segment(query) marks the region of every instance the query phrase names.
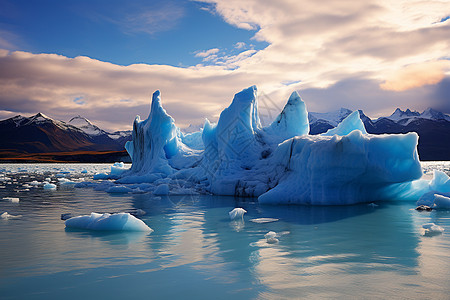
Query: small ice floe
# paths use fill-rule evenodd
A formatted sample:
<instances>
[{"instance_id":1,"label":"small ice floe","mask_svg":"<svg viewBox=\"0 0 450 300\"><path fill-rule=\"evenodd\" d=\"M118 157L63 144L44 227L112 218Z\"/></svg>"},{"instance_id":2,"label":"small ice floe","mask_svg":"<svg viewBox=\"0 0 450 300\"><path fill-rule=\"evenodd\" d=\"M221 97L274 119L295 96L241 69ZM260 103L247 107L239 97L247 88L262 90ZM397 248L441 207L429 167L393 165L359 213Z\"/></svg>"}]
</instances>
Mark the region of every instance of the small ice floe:
<instances>
[{"instance_id":1,"label":"small ice floe","mask_svg":"<svg viewBox=\"0 0 450 300\"><path fill-rule=\"evenodd\" d=\"M3 200L8 201L12 203L19 203L20 199L19 198L9 197L4 197Z\"/></svg>"},{"instance_id":2,"label":"small ice floe","mask_svg":"<svg viewBox=\"0 0 450 300\"><path fill-rule=\"evenodd\" d=\"M118 176L122 174L124 172L128 170L129 170L129 168L125 166L123 162L117 162L112 165L114 166L111 166L111 170L110 175L114 176Z\"/></svg>"},{"instance_id":3,"label":"small ice floe","mask_svg":"<svg viewBox=\"0 0 450 300\"><path fill-rule=\"evenodd\" d=\"M380 206L374 203L369 203L368 206L374 208Z\"/></svg>"},{"instance_id":4,"label":"small ice floe","mask_svg":"<svg viewBox=\"0 0 450 300\"><path fill-rule=\"evenodd\" d=\"M231 220L242 219L243 219L243 215L248 212L245 209L241 208L234 208L233 210L229 212L229 216Z\"/></svg>"},{"instance_id":5,"label":"small ice floe","mask_svg":"<svg viewBox=\"0 0 450 300\"><path fill-rule=\"evenodd\" d=\"M434 203L433 208L438 209L450 209L450 198L442 195L436 194L434 196Z\"/></svg>"},{"instance_id":6,"label":"small ice floe","mask_svg":"<svg viewBox=\"0 0 450 300\"><path fill-rule=\"evenodd\" d=\"M132 189L128 187L121 185L117 186L113 186L109 187L106 191L108 193L127 193L132 192Z\"/></svg>"},{"instance_id":7,"label":"small ice floe","mask_svg":"<svg viewBox=\"0 0 450 300\"><path fill-rule=\"evenodd\" d=\"M54 184L50 183L46 183L45 185L44 183L43 189L48 190L56 190L57 186Z\"/></svg>"},{"instance_id":8,"label":"small ice floe","mask_svg":"<svg viewBox=\"0 0 450 300\"><path fill-rule=\"evenodd\" d=\"M65 178L58 178L58 180L61 186L62 185L74 185L78 182L75 182L69 179Z\"/></svg>"},{"instance_id":9,"label":"small ice floe","mask_svg":"<svg viewBox=\"0 0 450 300\"><path fill-rule=\"evenodd\" d=\"M138 187L133 189L132 188L132 193L135 194L141 194L146 193L146 191L141 189Z\"/></svg>"},{"instance_id":10,"label":"small ice floe","mask_svg":"<svg viewBox=\"0 0 450 300\"><path fill-rule=\"evenodd\" d=\"M415 210L420 211L432 211L432 208L426 205L420 205L416 207Z\"/></svg>"},{"instance_id":11,"label":"small ice floe","mask_svg":"<svg viewBox=\"0 0 450 300\"><path fill-rule=\"evenodd\" d=\"M31 186L39 186L41 183L35 180L31 182L28 184Z\"/></svg>"},{"instance_id":12,"label":"small ice floe","mask_svg":"<svg viewBox=\"0 0 450 300\"><path fill-rule=\"evenodd\" d=\"M168 184L162 184L158 186L153 193L155 195L168 195L169 193L169 189L170 191Z\"/></svg>"},{"instance_id":13,"label":"small ice floe","mask_svg":"<svg viewBox=\"0 0 450 300\"><path fill-rule=\"evenodd\" d=\"M80 172L83 174L87 174L89 172L85 169L84 169Z\"/></svg>"},{"instance_id":14,"label":"small ice floe","mask_svg":"<svg viewBox=\"0 0 450 300\"><path fill-rule=\"evenodd\" d=\"M427 236L441 234L444 230L444 228L435 224L436 223L427 223L422 225L423 233L423 235Z\"/></svg>"},{"instance_id":15,"label":"small ice floe","mask_svg":"<svg viewBox=\"0 0 450 300\"><path fill-rule=\"evenodd\" d=\"M109 179L110 177L110 175L106 173L98 173L93 175L93 179L96 180Z\"/></svg>"},{"instance_id":16,"label":"small ice floe","mask_svg":"<svg viewBox=\"0 0 450 300\"><path fill-rule=\"evenodd\" d=\"M152 232L153 230L149 227L141 220L128 213L123 213L111 214L107 213L101 214L92 212L90 215L86 215L74 217L65 220L65 224L66 228L71 228L91 230L102 231L133 231Z\"/></svg>"},{"instance_id":17,"label":"small ice floe","mask_svg":"<svg viewBox=\"0 0 450 300\"><path fill-rule=\"evenodd\" d=\"M15 219L23 217L20 215L15 215L17 216L12 215L7 212L5 212L1 214L0 217L2 219L6 220L11 219Z\"/></svg>"},{"instance_id":18,"label":"small ice floe","mask_svg":"<svg viewBox=\"0 0 450 300\"><path fill-rule=\"evenodd\" d=\"M273 218L256 218L254 219L250 219L251 222L258 223L258 224L269 223L279 221L279 219Z\"/></svg>"},{"instance_id":19,"label":"small ice floe","mask_svg":"<svg viewBox=\"0 0 450 300\"><path fill-rule=\"evenodd\" d=\"M279 240L277 238L277 233L273 231L269 231L269 232L264 235L264 236L266 239L267 243L271 244L275 244L279 242Z\"/></svg>"},{"instance_id":20,"label":"small ice floe","mask_svg":"<svg viewBox=\"0 0 450 300\"><path fill-rule=\"evenodd\" d=\"M47 177L49 178L45 178L45 181L50 183L51 182L51 178Z\"/></svg>"},{"instance_id":21,"label":"small ice floe","mask_svg":"<svg viewBox=\"0 0 450 300\"><path fill-rule=\"evenodd\" d=\"M284 235L286 235L290 233L289 231L282 231L284 232L277 233L273 231L269 231L269 232L265 234L266 242L270 244L274 244L279 242L278 238L279 238Z\"/></svg>"}]
</instances>

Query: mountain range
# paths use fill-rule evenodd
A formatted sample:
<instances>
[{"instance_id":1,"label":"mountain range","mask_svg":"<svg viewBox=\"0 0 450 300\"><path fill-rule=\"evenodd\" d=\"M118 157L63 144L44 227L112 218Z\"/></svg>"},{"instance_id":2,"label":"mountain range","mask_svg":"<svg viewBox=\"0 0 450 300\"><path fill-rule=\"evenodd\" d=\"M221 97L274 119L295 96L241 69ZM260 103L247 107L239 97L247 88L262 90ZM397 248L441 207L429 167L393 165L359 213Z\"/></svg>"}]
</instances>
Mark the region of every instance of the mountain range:
<instances>
[{"instance_id":1,"label":"mountain range","mask_svg":"<svg viewBox=\"0 0 450 300\"><path fill-rule=\"evenodd\" d=\"M98 127L85 118L79 115L72 118L67 122L55 120L41 113L30 117L16 116L0 122L0 159L14 157L22 155L26 161L30 155L48 153L70 153L71 158L76 160L80 157L72 153L76 152L83 153L85 159L94 152L117 151L122 158L127 154L123 151L125 142L131 139L131 131L118 131L110 133ZM403 111L397 108L392 115L372 120L361 111L359 113L368 133L375 134L417 132L419 136L418 152L421 160L450 160L450 116L430 108L421 113L409 110ZM324 113L309 112L308 116L310 124L310 134L320 134L336 126L353 111L343 108L335 111ZM187 132L196 131L203 126L191 125L183 131ZM66 160L60 154L59 160Z\"/></svg>"},{"instance_id":2,"label":"mountain range","mask_svg":"<svg viewBox=\"0 0 450 300\"><path fill-rule=\"evenodd\" d=\"M421 113L407 109L405 112L398 108L389 117L382 117L373 120L366 116L361 110L359 111L360 117L363 122L368 133L377 134L391 134L412 132L416 132L419 136L418 152L421 160L450 160L450 116L430 108L427 109ZM320 134L334 127L352 112L350 109L341 108L340 110L326 113L309 113L310 129L310 134Z\"/></svg>"},{"instance_id":3,"label":"mountain range","mask_svg":"<svg viewBox=\"0 0 450 300\"><path fill-rule=\"evenodd\" d=\"M69 122L57 121L41 113L29 117L25 117L20 115L1 121L0 122L0 158L15 158L21 155L40 153L81 152L90 152L90 153L102 151L123 151L125 142L131 139L131 131L119 131L112 133L106 132L95 125L85 118L78 116L72 118Z\"/></svg>"}]
</instances>

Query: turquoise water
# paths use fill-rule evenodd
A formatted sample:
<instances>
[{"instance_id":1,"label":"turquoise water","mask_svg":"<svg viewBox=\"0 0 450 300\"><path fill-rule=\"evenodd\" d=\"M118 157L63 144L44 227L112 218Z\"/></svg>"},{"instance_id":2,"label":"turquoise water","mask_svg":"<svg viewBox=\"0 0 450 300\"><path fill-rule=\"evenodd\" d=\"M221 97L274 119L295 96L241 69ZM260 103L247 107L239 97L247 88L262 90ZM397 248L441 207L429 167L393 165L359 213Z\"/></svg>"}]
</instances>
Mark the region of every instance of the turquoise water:
<instances>
[{"instance_id":1,"label":"turquoise water","mask_svg":"<svg viewBox=\"0 0 450 300\"><path fill-rule=\"evenodd\" d=\"M48 177L56 181L55 174L61 167L50 168L33 165L24 167L27 171L15 168L13 173L5 173L6 180L0 181L0 214L6 211L21 218L0 220L0 299L91 299L97 297L101 299L177 299L383 299L450 299L450 211L416 212L414 203L382 202L374 206L365 204L341 207L275 206L261 206L252 199L237 199L230 197L200 196L174 196L157 198L150 194L109 194L102 191L58 186L56 191L47 191L38 186L23 192L23 184L35 180L41 181ZM112 233L66 230L60 218L61 213L86 214L93 212L113 212L128 211L140 208L147 213L140 218L155 231L150 234L140 233ZM422 236L421 224L433 222L446 229L442 235ZM66 172L64 176L80 176L80 169L100 171L105 165L77 165ZM248 211L243 222L229 221L228 212L235 207L242 207ZM278 244L269 244L263 236L270 231L281 233ZM263 217L276 218L280 221L260 224L249 220ZM19 204L1 200L4 197L20 197Z\"/></svg>"}]
</instances>

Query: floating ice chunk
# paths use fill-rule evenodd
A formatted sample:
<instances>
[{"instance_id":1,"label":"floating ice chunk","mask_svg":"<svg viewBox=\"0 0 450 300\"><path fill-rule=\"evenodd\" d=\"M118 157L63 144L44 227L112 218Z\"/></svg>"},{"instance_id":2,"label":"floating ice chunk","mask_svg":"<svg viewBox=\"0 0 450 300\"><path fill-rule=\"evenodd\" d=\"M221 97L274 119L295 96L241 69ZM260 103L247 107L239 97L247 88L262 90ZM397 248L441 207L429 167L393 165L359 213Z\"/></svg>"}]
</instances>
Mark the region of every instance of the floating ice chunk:
<instances>
[{"instance_id":1,"label":"floating ice chunk","mask_svg":"<svg viewBox=\"0 0 450 300\"><path fill-rule=\"evenodd\" d=\"M83 174L85 174L89 172L85 169L84 169L80 172Z\"/></svg>"},{"instance_id":2,"label":"floating ice chunk","mask_svg":"<svg viewBox=\"0 0 450 300\"><path fill-rule=\"evenodd\" d=\"M434 204L433 208L438 209L450 209L450 198L448 197L442 196L444 195L435 194L434 197Z\"/></svg>"},{"instance_id":3,"label":"floating ice chunk","mask_svg":"<svg viewBox=\"0 0 450 300\"><path fill-rule=\"evenodd\" d=\"M141 189L138 187L133 189L132 188L132 193L135 194L141 194L146 193L146 191Z\"/></svg>"},{"instance_id":4,"label":"floating ice chunk","mask_svg":"<svg viewBox=\"0 0 450 300\"><path fill-rule=\"evenodd\" d=\"M19 203L20 199L19 198L9 197L4 197L3 200L8 201L12 203Z\"/></svg>"},{"instance_id":5,"label":"floating ice chunk","mask_svg":"<svg viewBox=\"0 0 450 300\"><path fill-rule=\"evenodd\" d=\"M442 233L444 230L444 228L435 224L436 223L425 223L427 224L423 224L422 227L424 230L424 235L433 235Z\"/></svg>"},{"instance_id":6,"label":"floating ice chunk","mask_svg":"<svg viewBox=\"0 0 450 300\"><path fill-rule=\"evenodd\" d=\"M66 178L58 178L58 179L60 183L60 185L74 185L78 182L75 182Z\"/></svg>"},{"instance_id":7,"label":"floating ice chunk","mask_svg":"<svg viewBox=\"0 0 450 300\"><path fill-rule=\"evenodd\" d=\"M51 182L51 178L45 178L45 181L50 182Z\"/></svg>"},{"instance_id":8,"label":"floating ice chunk","mask_svg":"<svg viewBox=\"0 0 450 300\"><path fill-rule=\"evenodd\" d=\"M48 190L56 190L57 186L54 184L50 183L46 183L45 185L44 183L43 189Z\"/></svg>"},{"instance_id":9,"label":"floating ice chunk","mask_svg":"<svg viewBox=\"0 0 450 300\"><path fill-rule=\"evenodd\" d=\"M354 130L360 130L363 134L367 134L364 124L360 118L359 111L355 110L357 111L354 111L349 115L340 123L339 123L337 127L329 129L328 131L320 135L329 136L338 135L340 136L347 135Z\"/></svg>"},{"instance_id":10,"label":"floating ice chunk","mask_svg":"<svg viewBox=\"0 0 450 300\"><path fill-rule=\"evenodd\" d=\"M254 219L250 219L251 222L262 224L265 223L269 223L279 221L279 219L273 218L256 218Z\"/></svg>"},{"instance_id":11,"label":"floating ice chunk","mask_svg":"<svg viewBox=\"0 0 450 300\"><path fill-rule=\"evenodd\" d=\"M121 185L117 186L114 186L110 187L105 191L108 193L128 193L134 191L131 188Z\"/></svg>"},{"instance_id":12,"label":"floating ice chunk","mask_svg":"<svg viewBox=\"0 0 450 300\"><path fill-rule=\"evenodd\" d=\"M20 218L23 216L19 215L15 215L17 216L12 215L7 212L5 212L1 214L0 217L0 218L5 220L12 219Z\"/></svg>"},{"instance_id":13,"label":"floating ice chunk","mask_svg":"<svg viewBox=\"0 0 450 300\"><path fill-rule=\"evenodd\" d=\"M169 193L169 186L166 184L162 184L158 186L153 193L153 194L158 195L168 195Z\"/></svg>"},{"instance_id":14,"label":"floating ice chunk","mask_svg":"<svg viewBox=\"0 0 450 300\"><path fill-rule=\"evenodd\" d=\"M74 217L70 218L65 221L65 226L68 228L74 228L90 230L107 231L137 231L152 232L153 230L149 227L141 220L135 217L128 213L120 213L114 214L104 213L106 214L91 213L90 215L86 215Z\"/></svg>"},{"instance_id":15,"label":"floating ice chunk","mask_svg":"<svg viewBox=\"0 0 450 300\"><path fill-rule=\"evenodd\" d=\"M367 205L373 208L380 206L374 203L370 203Z\"/></svg>"},{"instance_id":16,"label":"floating ice chunk","mask_svg":"<svg viewBox=\"0 0 450 300\"><path fill-rule=\"evenodd\" d=\"M277 238L277 233L273 231L268 231L270 232L266 233L264 237L266 238L267 243L271 244L275 244L279 242L279 240Z\"/></svg>"},{"instance_id":17,"label":"floating ice chunk","mask_svg":"<svg viewBox=\"0 0 450 300\"><path fill-rule=\"evenodd\" d=\"M126 167L123 162L117 162L112 165L114 166L111 166L111 170L110 175L115 176L121 175L121 174L129 169L129 168Z\"/></svg>"},{"instance_id":18,"label":"floating ice chunk","mask_svg":"<svg viewBox=\"0 0 450 300\"><path fill-rule=\"evenodd\" d=\"M94 174L93 177L94 180L96 180L109 179L110 175L106 173L97 173L99 174Z\"/></svg>"},{"instance_id":19,"label":"floating ice chunk","mask_svg":"<svg viewBox=\"0 0 450 300\"><path fill-rule=\"evenodd\" d=\"M34 186L39 186L41 183L35 180L31 182L30 181L29 185Z\"/></svg>"},{"instance_id":20,"label":"floating ice chunk","mask_svg":"<svg viewBox=\"0 0 450 300\"><path fill-rule=\"evenodd\" d=\"M239 219L239 218L243 219L243 215L248 212L245 209L241 208L234 208L233 210L229 212L229 216L231 220Z\"/></svg>"}]
</instances>

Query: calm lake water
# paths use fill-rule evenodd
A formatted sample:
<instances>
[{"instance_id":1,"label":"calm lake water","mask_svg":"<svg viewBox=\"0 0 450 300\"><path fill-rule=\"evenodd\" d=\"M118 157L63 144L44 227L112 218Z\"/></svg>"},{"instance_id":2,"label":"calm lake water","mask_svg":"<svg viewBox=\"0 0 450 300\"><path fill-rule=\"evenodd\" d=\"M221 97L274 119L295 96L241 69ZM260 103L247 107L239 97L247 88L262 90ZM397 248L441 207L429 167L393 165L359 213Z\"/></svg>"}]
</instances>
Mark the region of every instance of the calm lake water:
<instances>
[{"instance_id":1,"label":"calm lake water","mask_svg":"<svg viewBox=\"0 0 450 300\"><path fill-rule=\"evenodd\" d=\"M78 188L59 186L57 190L45 190L41 187L28 187L24 184L49 178L56 183L60 177L78 177L108 170L110 165L0 165L0 214L4 212L22 217L0 221L0 299L143 299L428 299L450 299L450 211L416 212L414 202L382 202L371 205L364 204L341 207L273 206L258 205L255 199L237 199L230 197L204 196L180 196L156 197L150 194L110 194L90 188ZM60 219L61 213L86 214L93 212L118 212L142 209L147 213L140 218L155 231L150 234L142 233L113 233L67 230ZM446 229L442 235L422 236L421 225L432 221ZM248 211L243 222L230 221L227 213L235 207L242 207ZM269 230L280 234L278 243L269 244L264 236ZM270 223L255 223L249 220L262 217L280 219ZM425 171L430 165L448 171L450 164L436 162L425 165ZM2 199L3 197L19 197L19 204Z\"/></svg>"}]
</instances>

